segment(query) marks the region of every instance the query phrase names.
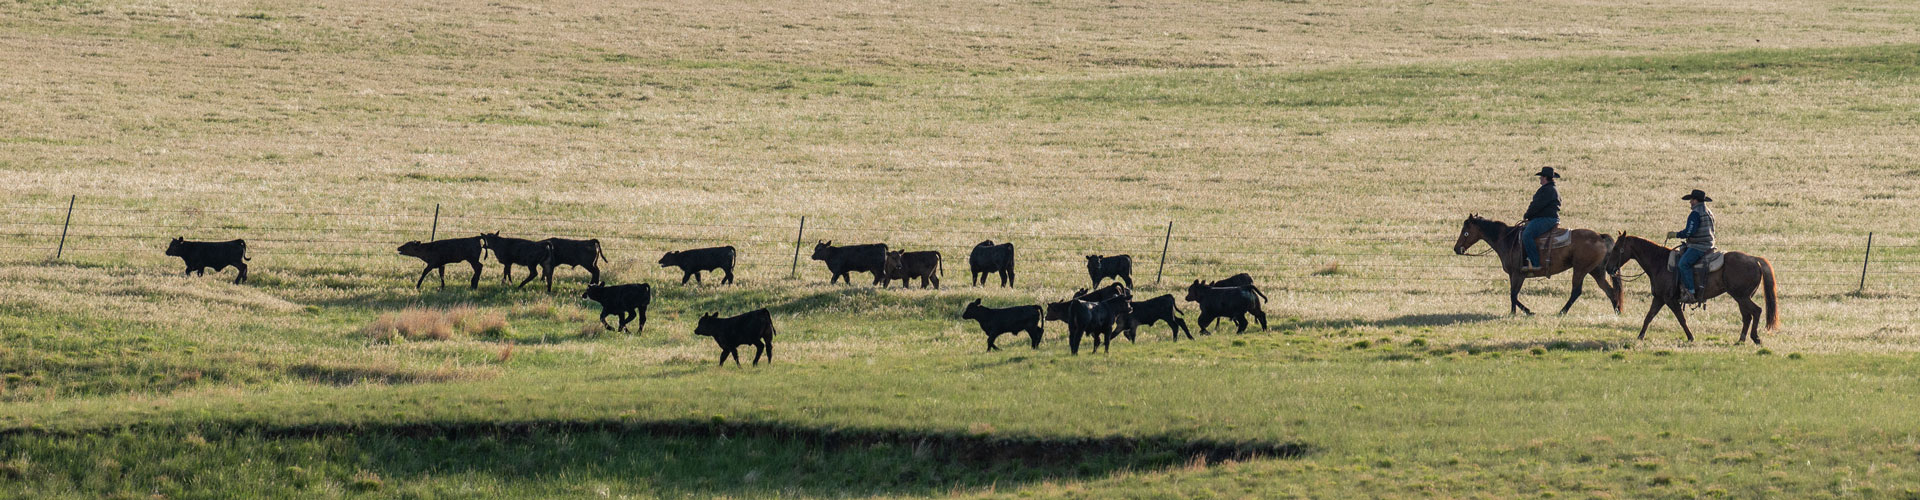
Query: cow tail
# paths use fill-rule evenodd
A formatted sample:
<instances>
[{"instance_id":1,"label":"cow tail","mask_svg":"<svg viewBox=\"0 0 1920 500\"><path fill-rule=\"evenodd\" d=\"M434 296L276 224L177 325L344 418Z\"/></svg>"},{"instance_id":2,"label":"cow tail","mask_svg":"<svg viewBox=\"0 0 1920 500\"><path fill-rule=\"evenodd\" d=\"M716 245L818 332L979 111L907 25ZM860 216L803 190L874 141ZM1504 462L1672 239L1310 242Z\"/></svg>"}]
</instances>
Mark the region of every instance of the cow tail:
<instances>
[{"instance_id":1,"label":"cow tail","mask_svg":"<svg viewBox=\"0 0 1920 500\"><path fill-rule=\"evenodd\" d=\"M598 257L601 262L609 262L605 256L602 250L600 241L597 239L591 239L592 243L597 257Z\"/></svg>"},{"instance_id":2,"label":"cow tail","mask_svg":"<svg viewBox=\"0 0 1920 500\"><path fill-rule=\"evenodd\" d=\"M1261 291L1256 287L1258 286L1249 285L1249 288L1264 302L1270 302L1270 299Z\"/></svg>"},{"instance_id":3,"label":"cow tail","mask_svg":"<svg viewBox=\"0 0 1920 500\"><path fill-rule=\"evenodd\" d=\"M936 262L935 277L943 276L944 272L944 258L939 252L935 252L936 258Z\"/></svg>"}]
</instances>

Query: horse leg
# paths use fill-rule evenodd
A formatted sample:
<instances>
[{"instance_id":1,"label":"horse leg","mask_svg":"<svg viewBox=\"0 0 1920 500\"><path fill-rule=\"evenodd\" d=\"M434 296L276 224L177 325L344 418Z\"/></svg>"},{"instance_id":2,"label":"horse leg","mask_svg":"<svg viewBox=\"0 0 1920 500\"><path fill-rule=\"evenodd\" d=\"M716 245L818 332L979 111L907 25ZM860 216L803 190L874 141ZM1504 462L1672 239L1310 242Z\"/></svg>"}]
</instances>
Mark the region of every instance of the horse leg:
<instances>
[{"instance_id":1,"label":"horse leg","mask_svg":"<svg viewBox=\"0 0 1920 500\"><path fill-rule=\"evenodd\" d=\"M1563 306L1557 315L1565 315L1581 295L1583 291L1583 281L1578 273L1575 273L1573 277L1573 285L1571 294L1568 300Z\"/></svg>"},{"instance_id":2,"label":"horse leg","mask_svg":"<svg viewBox=\"0 0 1920 500\"><path fill-rule=\"evenodd\" d=\"M1655 297L1651 302L1651 306L1644 319L1642 328L1636 340L1644 340L1647 331L1651 321L1663 307L1665 305L1659 297Z\"/></svg>"},{"instance_id":3,"label":"horse leg","mask_svg":"<svg viewBox=\"0 0 1920 500\"><path fill-rule=\"evenodd\" d=\"M1691 342L1695 341L1694 335L1691 333L1690 328L1687 324L1685 319L1682 305L1676 300L1666 304L1676 317L1684 332L1688 341Z\"/></svg>"},{"instance_id":4,"label":"horse leg","mask_svg":"<svg viewBox=\"0 0 1920 500\"><path fill-rule=\"evenodd\" d=\"M1592 277L1596 284L1605 295L1611 307L1616 308L1616 313L1620 312L1619 303L1613 300L1617 293L1623 293L1623 291L1614 289L1607 281L1605 273L1600 267L1596 267L1587 273Z\"/></svg>"},{"instance_id":5,"label":"horse leg","mask_svg":"<svg viewBox=\"0 0 1920 500\"><path fill-rule=\"evenodd\" d=\"M1758 334L1761 319L1762 308L1749 297L1736 294L1730 294L1739 304L1743 322L1741 343L1750 337L1757 346L1761 343Z\"/></svg>"},{"instance_id":6,"label":"horse leg","mask_svg":"<svg viewBox=\"0 0 1920 500\"><path fill-rule=\"evenodd\" d=\"M1518 295L1525 278L1519 274L1510 274L1510 316L1515 314L1515 308L1529 315L1533 315L1529 309L1518 300Z\"/></svg>"}]
</instances>

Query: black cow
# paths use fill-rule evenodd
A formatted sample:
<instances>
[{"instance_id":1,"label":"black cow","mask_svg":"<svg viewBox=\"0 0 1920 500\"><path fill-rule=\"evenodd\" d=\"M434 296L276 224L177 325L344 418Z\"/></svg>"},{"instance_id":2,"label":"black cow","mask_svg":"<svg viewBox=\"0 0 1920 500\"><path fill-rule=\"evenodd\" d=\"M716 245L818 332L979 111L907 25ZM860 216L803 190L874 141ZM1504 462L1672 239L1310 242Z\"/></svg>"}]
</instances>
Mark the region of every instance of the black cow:
<instances>
[{"instance_id":1,"label":"black cow","mask_svg":"<svg viewBox=\"0 0 1920 500\"><path fill-rule=\"evenodd\" d=\"M833 246L831 240L817 243L811 256L811 260L824 261L832 274L831 283L835 283L844 278L850 285L851 281L849 274L853 272L868 272L874 275L873 285L884 284L886 273L886 261L888 250L886 244L869 244L837 247Z\"/></svg>"},{"instance_id":2,"label":"black cow","mask_svg":"<svg viewBox=\"0 0 1920 500\"><path fill-rule=\"evenodd\" d=\"M1135 287L1131 278L1131 271L1132 263L1129 255L1104 256L1098 255L1087 255L1087 270L1093 286L1097 287L1104 279L1116 277L1124 281L1129 289Z\"/></svg>"},{"instance_id":3,"label":"black cow","mask_svg":"<svg viewBox=\"0 0 1920 500\"><path fill-rule=\"evenodd\" d=\"M1210 283L1201 282L1209 287L1251 287L1256 286L1253 279L1248 273L1239 273L1228 278ZM1260 297L1264 300L1268 300L1266 296L1255 287L1255 292L1260 294Z\"/></svg>"},{"instance_id":4,"label":"black cow","mask_svg":"<svg viewBox=\"0 0 1920 500\"><path fill-rule=\"evenodd\" d=\"M606 262L600 241L596 239L579 240L559 238L549 238L539 242L548 245L550 250L548 258L543 264L547 289L551 294L555 269L562 265L581 267L591 272L589 283L601 283L600 271L595 261Z\"/></svg>"},{"instance_id":5,"label":"black cow","mask_svg":"<svg viewBox=\"0 0 1920 500\"><path fill-rule=\"evenodd\" d=\"M1013 243L996 244L989 239L976 245L971 251L969 262L973 285L980 286L985 285L989 274L998 273L1002 287L1012 287L1015 281L1015 255Z\"/></svg>"},{"instance_id":6,"label":"black cow","mask_svg":"<svg viewBox=\"0 0 1920 500\"><path fill-rule=\"evenodd\" d=\"M775 331L769 311L764 308L728 318L719 318L716 313L707 313L699 317L694 333L695 335L712 337L721 349L720 365L724 367L724 362L730 353L738 366L739 355L738 350L739 345L752 345L756 347L756 357L752 364L757 365L763 351L771 365L773 354L773 338Z\"/></svg>"},{"instance_id":7,"label":"black cow","mask_svg":"<svg viewBox=\"0 0 1920 500\"><path fill-rule=\"evenodd\" d=\"M1074 299L1066 301L1047 304L1045 311L1047 320L1066 322L1069 332L1068 340L1070 352L1077 355L1079 345L1083 335L1091 337L1094 343L1094 349L1099 349L1103 338L1112 338L1117 327L1123 325L1132 310L1125 297L1115 297L1102 301L1089 301Z\"/></svg>"},{"instance_id":8,"label":"black cow","mask_svg":"<svg viewBox=\"0 0 1920 500\"><path fill-rule=\"evenodd\" d=\"M470 289L476 289L482 269L483 243L480 237L469 237L438 240L430 242L409 241L398 248L398 254L416 257L424 261L426 266L416 283L416 289L419 289L424 279L431 271L438 269L442 289L445 285L445 265L457 262L468 262L474 270Z\"/></svg>"},{"instance_id":9,"label":"black cow","mask_svg":"<svg viewBox=\"0 0 1920 500\"><path fill-rule=\"evenodd\" d=\"M989 352L1000 349L995 345L997 337L1003 334L1026 332L1030 338L1032 348L1037 349L1040 344L1043 333L1042 307L1031 305L1003 308L983 307L979 298L966 305L961 318L976 320L987 337L987 348Z\"/></svg>"},{"instance_id":10,"label":"black cow","mask_svg":"<svg viewBox=\"0 0 1920 500\"><path fill-rule=\"evenodd\" d=\"M1193 340L1192 332L1180 316L1176 300L1170 293L1146 300L1129 302L1132 309L1130 320L1126 326L1126 336L1130 342L1134 340L1138 328L1143 325L1148 326L1163 321L1169 325L1173 340L1177 341L1184 330L1188 339Z\"/></svg>"},{"instance_id":11,"label":"black cow","mask_svg":"<svg viewBox=\"0 0 1920 500\"><path fill-rule=\"evenodd\" d=\"M1243 333L1247 327L1246 314L1252 314L1258 320L1263 331L1267 329L1266 317L1261 307L1261 294L1255 286L1229 287L1210 287L1196 279L1189 287L1185 300L1198 303L1200 307L1200 315L1197 321L1203 334L1208 334L1207 330L1215 319L1224 317L1232 320L1237 326L1237 333Z\"/></svg>"},{"instance_id":12,"label":"black cow","mask_svg":"<svg viewBox=\"0 0 1920 500\"><path fill-rule=\"evenodd\" d=\"M183 258L185 266L185 276L190 276L197 272L204 277L206 268L213 268L215 272L222 272L226 268L231 266L237 269L238 273L233 283L240 284L246 281L248 267L246 263L251 258L246 256L246 242L241 239L219 242L186 241L180 236L169 243L164 255Z\"/></svg>"},{"instance_id":13,"label":"black cow","mask_svg":"<svg viewBox=\"0 0 1920 500\"><path fill-rule=\"evenodd\" d=\"M519 238L503 237L497 232L480 234L478 237L504 268L502 284L510 283L511 273L514 266L525 266L528 270L528 276L515 289L522 288L531 281L541 276L541 266L550 258L552 251L551 247L543 242Z\"/></svg>"},{"instance_id":14,"label":"black cow","mask_svg":"<svg viewBox=\"0 0 1920 500\"><path fill-rule=\"evenodd\" d=\"M737 252L731 245L722 247L704 248L680 251L670 251L663 255L659 261L660 267L678 267L683 271L682 286L690 279L700 283L702 272L715 269L723 270L725 274L721 284L731 284L734 279L733 273Z\"/></svg>"},{"instance_id":15,"label":"black cow","mask_svg":"<svg viewBox=\"0 0 1920 500\"><path fill-rule=\"evenodd\" d=\"M599 303L603 309L599 319L609 332L617 329L605 320L609 315L618 315L619 321L618 331L625 332L628 322L637 320L634 333L643 332L646 321L646 313L652 297L650 284L633 284L614 286L609 286L599 283L590 283L581 297Z\"/></svg>"},{"instance_id":16,"label":"black cow","mask_svg":"<svg viewBox=\"0 0 1920 500\"><path fill-rule=\"evenodd\" d=\"M903 288L909 286L912 279L918 277L921 281L921 288L926 288L930 281L934 289L939 289L939 275L943 269L941 253L934 251L919 251L915 252L891 251L886 256L886 275L882 286L889 286L893 280L901 280Z\"/></svg>"},{"instance_id":17,"label":"black cow","mask_svg":"<svg viewBox=\"0 0 1920 500\"><path fill-rule=\"evenodd\" d=\"M1102 301L1114 297L1125 297L1132 298L1131 290L1121 283L1114 283L1090 292L1086 289L1079 289L1074 294L1072 298L1089 301Z\"/></svg>"}]
</instances>

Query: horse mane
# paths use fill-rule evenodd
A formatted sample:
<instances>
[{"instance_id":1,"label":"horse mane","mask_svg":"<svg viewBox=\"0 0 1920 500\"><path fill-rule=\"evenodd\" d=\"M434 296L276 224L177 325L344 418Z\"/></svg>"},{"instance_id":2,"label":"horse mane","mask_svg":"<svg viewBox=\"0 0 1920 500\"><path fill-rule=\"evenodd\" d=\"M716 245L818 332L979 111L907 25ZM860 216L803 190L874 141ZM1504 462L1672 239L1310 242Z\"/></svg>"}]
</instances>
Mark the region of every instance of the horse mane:
<instances>
[{"instance_id":1,"label":"horse mane","mask_svg":"<svg viewBox=\"0 0 1920 500\"><path fill-rule=\"evenodd\" d=\"M1471 215L1467 220L1476 226L1482 234L1484 239L1490 241L1497 241L1505 238L1507 233L1517 228L1500 221L1485 218L1478 215Z\"/></svg>"}]
</instances>

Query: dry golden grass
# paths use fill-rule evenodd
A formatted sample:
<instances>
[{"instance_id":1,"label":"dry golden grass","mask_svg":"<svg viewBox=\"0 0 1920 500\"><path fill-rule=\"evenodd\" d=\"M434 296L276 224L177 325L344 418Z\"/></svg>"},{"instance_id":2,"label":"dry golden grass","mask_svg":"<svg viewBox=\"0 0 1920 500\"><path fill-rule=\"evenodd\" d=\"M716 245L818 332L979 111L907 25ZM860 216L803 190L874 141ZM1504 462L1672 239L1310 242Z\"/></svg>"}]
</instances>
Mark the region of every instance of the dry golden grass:
<instances>
[{"instance_id":1,"label":"dry golden grass","mask_svg":"<svg viewBox=\"0 0 1920 500\"><path fill-rule=\"evenodd\" d=\"M447 340L459 335L486 337L498 337L511 334L511 327L504 314L466 306L449 308L410 308L396 312L384 314L361 329L361 333L374 342L392 342L396 337L408 340Z\"/></svg>"}]
</instances>

